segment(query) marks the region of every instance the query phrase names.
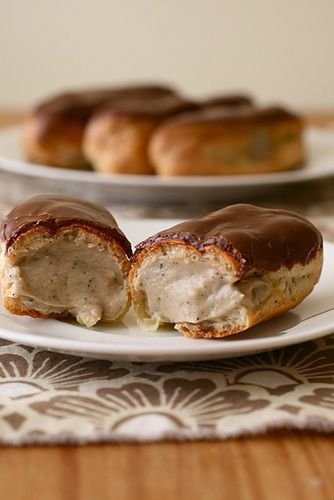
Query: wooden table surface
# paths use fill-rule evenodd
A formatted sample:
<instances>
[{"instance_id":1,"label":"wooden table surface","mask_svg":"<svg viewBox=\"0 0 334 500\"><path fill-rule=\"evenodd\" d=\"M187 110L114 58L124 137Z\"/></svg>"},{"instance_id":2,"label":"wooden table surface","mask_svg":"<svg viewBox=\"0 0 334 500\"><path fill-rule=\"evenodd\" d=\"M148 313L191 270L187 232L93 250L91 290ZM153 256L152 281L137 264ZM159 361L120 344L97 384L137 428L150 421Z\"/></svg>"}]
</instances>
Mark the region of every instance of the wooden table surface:
<instances>
[{"instance_id":1,"label":"wooden table surface","mask_svg":"<svg viewBox=\"0 0 334 500\"><path fill-rule=\"evenodd\" d=\"M292 431L271 433L264 436L233 439L220 442L199 442L183 443L167 442L156 444L113 444L80 446L20 447L0 447L0 498L11 500L102 500L106 499L125 500L170 500L174 499L243 500L334 500L334 436L306 432ZM21 113L1 113L0 126L16 122L22 115ZM334 114L311 116L312 122L323 124L334 120Z\"/></svg>"}]
</instances>

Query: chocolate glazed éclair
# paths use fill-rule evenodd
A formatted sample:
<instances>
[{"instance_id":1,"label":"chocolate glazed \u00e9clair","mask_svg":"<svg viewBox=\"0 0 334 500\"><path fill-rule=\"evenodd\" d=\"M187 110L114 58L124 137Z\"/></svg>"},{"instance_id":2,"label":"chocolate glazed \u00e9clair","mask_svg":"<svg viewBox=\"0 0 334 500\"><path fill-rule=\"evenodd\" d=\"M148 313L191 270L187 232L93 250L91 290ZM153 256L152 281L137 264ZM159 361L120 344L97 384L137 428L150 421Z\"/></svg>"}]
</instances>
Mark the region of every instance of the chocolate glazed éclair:
<instances>
[{"instance_id":1,"label":"chocolate glazed \u00e9clair","mask_svg":"<svg viewBox=\"0 0 334 500\"><path fill-rule=\"evenodd\" d=\"M30 199L14 208L6 217L2 222L0 228L0 239L6 243L7 252L20 235L36 227L45 227L49 233L54 234L62 227L72 226L85 227L91 231L101 234L107 239L115 239L121 246L128 256L131 256L132 252L130 243L118 226L113 216L103 207L87 201L66 196L46 195L40 195Z\"/></svg>"},{"instance_id":2,"label":"chocolate glazed \u00e9clair","mask_svg":"<svg viewBox=\"0 0 334 500\"><path fill-rule=\"evenodd\" d=\"M320 232L307 220L295 213L278 209L267 209L245 204L236 204L222 209L203 217L178 224L147 239L136 246L135 258L144 249L150 245L172 240L189 243L200 251L211 245L215 245L233 254L240 264L239 273L240 279L252 267L266 271L274 271L284 266L290 269L297 263L304 265L308 263L322 247L322 237Z\"/></svg>"}]
</instances>

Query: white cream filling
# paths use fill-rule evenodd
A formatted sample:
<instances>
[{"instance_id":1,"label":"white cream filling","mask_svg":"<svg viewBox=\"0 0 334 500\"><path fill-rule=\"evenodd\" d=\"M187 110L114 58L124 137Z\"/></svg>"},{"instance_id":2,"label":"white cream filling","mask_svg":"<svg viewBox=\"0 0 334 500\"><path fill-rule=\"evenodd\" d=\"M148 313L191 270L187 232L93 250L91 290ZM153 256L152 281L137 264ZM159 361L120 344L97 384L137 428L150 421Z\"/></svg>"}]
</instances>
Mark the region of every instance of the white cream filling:
<instances>
[{"instance_id":1,"label":"white cream filling","mask_svg":"<svg viewBox=\"0 0 334 500\"><path fill-rule=\"evenodd\" d=\"M181 258L167 259L163 256L159 256L141 275L141 286L146 298L145 308L146 312L144 322L146 327L157 328L160 323L170 323L185 322L196 323L207 320L212 320L227 314L241 303L243 294L229 282L228 276L221 273L214 267L207 262L203 262L199 260L186 262Z\"/></svg>"},{"instance_id":2,"label":"white cream filling","mask_svg":"<svg viewBox=\"0 0 334 500\"><path fill-rule=\"evenodd\" d=\"M127 301L127 294L124 283L122 272L114 256L101 246L88 243L79 237L74 239L61 238L57 241L49 240L31 256L29 254L21 260L17 266L5 266L4 273L4 279L9 287L8 296L14 298L19 298L25 306L45 314L68 312L76 317L77 321L86 326L92 326L101 319L110 320L117 318L124 308Z\"/></svg>"},{"instance_id":3,"label":"white cream filling","mask_svg":"<svg viewBox=\"0 0 334 500\"><path fill-rule=\"evenodd\" d=\"M272 287L270 280L265 277L253 277L235 283L231 282L232 274L208 260L194 259L186 260L175 255L172 258L160 255L148 264L140 274L140 288L143 294L144 302L144 310L140 322L147 328L154 330L164 323L190 323L194 324L220 320L239 314L240 309L251 308L255 307L269 297Z\"/></svg>"},{"instance_id":4,"label":"white cream filling","mask_svg":"<svg viewBox=\"0 0 334 500\"><path fill-rule=\"evenodd\" d=\"M299 303L312 289L320 274L322 259L304 266L299 264L290 269L282 267L276 271L260 272L255 271L239 280L230 259L211 249L203 253L180 244L174 243L168 246L162 246L143 259L133 278L132 286L135 291L134 304L139 322L144 327L154 331L162 323L185 324L193 325L200 323L206 326L213 324L223 325L240 324L246 325L248 320L265 310L265 316L270 317L270 307L273 307L273 312L283 310L286 304Z\"/></svg>"}]
</instances>

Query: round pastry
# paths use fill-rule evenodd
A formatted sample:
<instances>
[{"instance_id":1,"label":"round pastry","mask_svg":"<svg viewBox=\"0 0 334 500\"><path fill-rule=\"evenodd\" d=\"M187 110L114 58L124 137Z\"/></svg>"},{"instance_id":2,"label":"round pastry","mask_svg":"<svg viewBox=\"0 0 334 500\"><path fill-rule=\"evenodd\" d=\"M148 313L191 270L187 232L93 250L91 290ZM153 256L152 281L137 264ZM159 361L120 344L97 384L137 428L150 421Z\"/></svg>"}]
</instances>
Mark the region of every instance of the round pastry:
<instances>
[{"instance_id":1,"label":"round pastry","mask_svg":"<svg viewBox=\"0 0 334 500\"><path fill-rule=\"evenodd\" d=\"M89 165L82 152L82 140L85 127L89 119L97 109L108 102L121 99L136 98L144 99L171 96L175 94L173 90L167 87L150 85L124 87L65 93L54 97L38 105L29 115L24 126L23 147L27 159L35 163L59 167L77 169L88 168Z\"/></svg>"},{"instance_id":2,"label":"round pastry","mask_svg":"<svg viewBox=\"0 0 334 500\"><path fill-rule=\"evenodd\" d=\"M321 234L309 221L294 213L284 210L267 209L244 204L230 206L203 217L179 224L155 235L137 245L129 277L133 303L139 324L154 331L160 324L172 323L179 332L189 337L218 338L237 333L295 307L310 293L320 277L323 255Z\"/></svg>"},{"instance_id":3,"label":"round pastry","mask_svg":"<svg viewBox=\"0 0 334 500\"><path fill-rule=\"evenodd\" d=\"M155 174L154 169L148 157L148 145L153 132L162 121L168 118L190 110L197 109L199 105L175 95L159 97L153 96L145 99L131 98L115 101L102 108L93 115L88 124L85 131L83 145L83 150L86 157L97 171L105 173L146 174Z\"/></svg>"},{"instance_id":4,"label":"round pastry","mask_svg":"<svg viewBox=\"0 0 334 500\"><path fill-rule=\"evenodd\" d=\"M80 323L88 327L92 326L100 320L113 321L121 319L129 308L130 300L128 281L128 274L130 266L131 245L119 228L114 218L104 207L82 200L62 196L42 195L33 198L19 205L10 212L1 224L0 233L2 245L1 263L2 273L2 303L11 313L43 318L73 316Z\"/></svg>"},{"instance_id":5,"label":"round pastry","mask_svg":"<svg viewBox=\"0 0 334 500\"><path fill-rule=\"evenodd\" d=\"M303 129L303 123L300 117L280 107L271 107L260 109L244 106L233 110L219 106L185 114L169 120L157 129L151 139L149 151L150 158L158 174L162 176L201 175L228 175L247 174L282 171L297 168L303 165L305 158L305 154L302 135Z\"/></svg>"}]
</instances>

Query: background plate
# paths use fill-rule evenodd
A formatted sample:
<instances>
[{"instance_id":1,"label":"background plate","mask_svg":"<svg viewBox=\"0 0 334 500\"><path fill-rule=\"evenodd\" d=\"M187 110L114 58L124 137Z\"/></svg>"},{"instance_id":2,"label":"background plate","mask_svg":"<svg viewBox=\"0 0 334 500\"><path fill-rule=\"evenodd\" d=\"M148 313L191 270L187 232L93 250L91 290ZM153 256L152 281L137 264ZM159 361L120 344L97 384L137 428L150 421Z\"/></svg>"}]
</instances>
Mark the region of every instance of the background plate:
<instances>
[{"instance_id":1,"label":"background plate","mask_svg":"<svg viewBox=\"0 0 334 500\"><path fill-rule=\"evenodd\" d=\"M170 327L155 333L148 332L138 329L131 310L122 325L104 325L88 330L76 324L55 320L34 319L12 315L0 309L0 337L9 340L29 345L83 356L114 360L141 361L179 361L212 359L242 355L281 347L317 338L334 332L334 285L332 265L334 261L334 244L325 243L325 261L321 280L311 295L294 310L251 329L247 332L218 340L186 339ZM164 221L142 220L140 221L124 221L120 225L131 241L135 243L156 232L172 225L178 221Z\"/></svg>"},{"instance_id":2,"label":"background plate","mask_svg":"<svg viewBox=\"0 0 334 500\"><path fill-rule=\"evenodd\" d=\"M102 192L108 192L111 199L115 201L178 202L188 200L220 200L235 199L267 192L269 187L274 188L280 185L312 180L334 175L334 130L308 129L305 137L308 154L308 163L304 168L288 172L232 176L194 176L167 178L161 178L150 175L126 175L122 174L106 175L88 171L82 171L37 165L24 161L20 145L21 135L21 127L13 127L0 131L0 169L18 174L31 176L58 181L64 185L82 183L88 195L91 188L97 188Z\"/></svg>"}]
</instances>

